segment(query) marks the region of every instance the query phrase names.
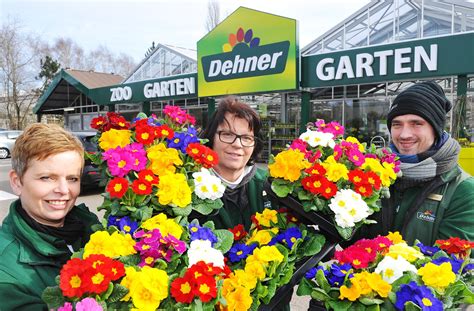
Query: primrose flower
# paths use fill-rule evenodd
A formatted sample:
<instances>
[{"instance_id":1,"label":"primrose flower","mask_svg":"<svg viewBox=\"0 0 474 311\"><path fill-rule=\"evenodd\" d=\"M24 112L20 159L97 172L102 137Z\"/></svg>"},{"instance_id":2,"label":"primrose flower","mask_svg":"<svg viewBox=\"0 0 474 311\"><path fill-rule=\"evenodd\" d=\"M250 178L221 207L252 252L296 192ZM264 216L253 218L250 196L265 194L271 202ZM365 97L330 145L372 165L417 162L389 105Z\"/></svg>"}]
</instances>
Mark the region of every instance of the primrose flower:
<instances>
[{"instance_id":1,"label":"primrose flower","mask_svg":"<svg viewBox=\"0 0 474 311\"><path fill-rule=\"evenodd\" d=\"M397 310L405 310L405 304L410 301L414 303L419 306L423 310L443 310L443 305L441 301L436 298L433 294L430 289L425 286L419 286L416 282L412 281L410 283L401 285L399 290L396 294L396 301L395 306Z\"/></svg>"},{"instance_id":2,"label":"primrose flower","mask_svg":"<svg viewBox=\"0 0 474 311\"><path fill-rule=\"evenodd\" d=\"M214 200L222 197L225 191L225 187L222 183L220 178L211 174L209 170L205 168L201 168L200 172L193 173L194 182L195 186L195 192L198 197L202 199L209 199Z\"/></svg>"},{"instance_id":3,"label":"primrose flower","mask_svg":"<svg viewBox=\"0 0 474 311\"><path fill-rule=\"evenodd\" d=\"M389 256L385 256L383 260L379 262L374 272L380 274L385 281L391 284L403 275L403 273L407 271L411 271L417 273L416 267L408 262L407 260L400 256L396 259Z\"/></svg>"},{"instance_id":4,"label":"primrose flower","mask_svg":"<svg viewBox=\"0 0 474 311\"><path fill-rule=\"evenodd\" d=\"M426 286L431 286L443 292L447 286L455 281L456 277L452 270L451 262L445 262L439 265L439 266L430 262L424 266L418 269L418 273L421 277Z\"/></svg>"},{"instance_id":5,"label":"primrose flower","mask_svg":"<svg viewBox=\"0 0 474 311\"><path fill-rule=\"evenodd\" d=\"M399 255L400 256L404 258L410 262L413 262L418 259L424 258L423 254L414 248L410 246L403 242L390 246L388 253L387 254L387 255L396 259Z\"/></svg>"},{"instance_id":6,"label":"primrose flower","mask_svg":"<svg viewBox=\"0 0 474 311\"><path fill-rule=\"evenodd\" d=\"M193 265L200 261L204 261L206 263L211 263L215 266L222 268L224 267L224 255L218 250L211 247L211 241L207 240L195 240L190 243L190 247L188 251L189 263L188 267Z\"/></svg>"},{"instance_id":7,"label":"primrose flower","mask_svg":"<svg viewBox=\"0 0 474 311\"><path fill-rule=\"evenodd\" d=\"M99 147L106 151L112 148L120 147L124 147L130 143L130 139L132 135L131 131L129 130L123 130L111 129L107 131L102 133L99 139Z\"/></svg>"},{"instance_id":8,"label":"primrose flower","mask_svg":"<svg viewBox=\"0 0 474 311\"><path fill-rule=\"evenodd\" d=\"M331 210L335 213L335 219L337 224L341 227L346 228L355 226L355 223L359 222L366 218L372 213L367 204L362 198L361 195L349 189L344 189L338 191L335 196L331 200L329 206Z\"/></svg>"},{"instance_id":9,"label":"primrose flower","mask_svg":"<svg viewBox=\"0 0 474 311\"><path fill-rule=\"evenodd\" d=\"M262 213L256 212L255 217L257 220L259 225L263 226L264 227L270 227L272 223L276 224L278 220L277 215L277 211L275 210L268 209L264 209Z\"/></svg>"},{"instance_id":10,"label":"primrose flower","mask_svg":"<svg viewBox=\"0 0 474 311\"><path fill-rule=\"evenodd\" d=\"M298 150L290 149L282 152L278 154L275 158L275 162L268 165L269 171L271 176L277 178L279 177L289 181L293 182L299 179L301 175L302 170L310 167L312 165L305 159L305 155Z\"/></svg>"},{"instance_id":11,"label":"primrose flower","mask_svg":"<svg viewBox=\"0 0 474 311\"><path fill-rule=\"evenodd\" d=\"M319 131L313 131L308 129L307 131L299 136L299 138L307 143L312 147L322 146L323 147L329 147L334 148L335 144L334 139L333 141L334 135L331 133L326 133Z\"/></svg>"}]
</instances>

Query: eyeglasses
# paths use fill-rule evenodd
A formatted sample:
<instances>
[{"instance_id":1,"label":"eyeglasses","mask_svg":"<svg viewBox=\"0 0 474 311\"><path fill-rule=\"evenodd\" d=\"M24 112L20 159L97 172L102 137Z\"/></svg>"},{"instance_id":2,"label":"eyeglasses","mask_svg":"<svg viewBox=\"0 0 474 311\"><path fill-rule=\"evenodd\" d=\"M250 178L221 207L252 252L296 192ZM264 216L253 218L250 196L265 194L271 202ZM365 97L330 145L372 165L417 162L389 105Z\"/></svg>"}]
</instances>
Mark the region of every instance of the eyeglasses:
<instances>
[{"instance_id":1,"label":"eyeglasses","mask_svg":"<svg viewBox=\"0 0 474 311\"><path fill-rule=\"evenodd\" d=\"M238 137L243 147L253 147L255 144L255 137L250 135L238 135L232 132L228 131L218 131L217 133L221 142L229 144L233 144Z\"/></svg>"}]
</instances>

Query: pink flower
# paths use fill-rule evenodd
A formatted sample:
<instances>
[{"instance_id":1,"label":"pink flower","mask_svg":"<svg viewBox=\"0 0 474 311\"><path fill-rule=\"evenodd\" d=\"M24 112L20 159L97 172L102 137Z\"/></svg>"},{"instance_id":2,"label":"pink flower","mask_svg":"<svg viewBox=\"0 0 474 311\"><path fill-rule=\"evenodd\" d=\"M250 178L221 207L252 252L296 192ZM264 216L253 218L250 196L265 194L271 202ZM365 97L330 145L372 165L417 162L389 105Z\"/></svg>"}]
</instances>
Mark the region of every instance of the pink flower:
<instances>
[{"instance_id":1,"label":"pink flower","mask_svg":"<svg viewBox=\"0 0 474 311\"><path fill-rule=\"evenodd\" d=\"M73 309L72 304L70 302L66 302L64 305L58 308L58 311L72 311Z\"/></svg>"},{"instance_id":2,"label":"pink flower","mask_svg":"<svg viewBox=\"0 0 474 311\"><path fill-rule=\"evenodd\" d=\"M357 149L350 149L348 153L348 159L358 167L362 166L362 165L365 161L365 156Z\"/></svg>"},{"instance_id":3,"label":"pink flower","mask_svg":"<svg viewBox=\"0 0 474 311\"><path fill-rule=\"evenodd\" d=\"M311 151L307 150L308 144L303 140L299 138L295 139L295 141L294 139L289 148L294 150L298 150L302 152L301 153L305 154L305 158L308 159L310 158L312 154Z\"/></svg>"},{"instance_id":4,"label":"pink flower","mask_svg":"<svg viewBox=\"0 0 474 311\"><path fill-rule=\"evenodd\" d=\"M76 311L103 311L103 309L100 305L95 299L88 297L89 298L85 298L76 304Z\"/></svg>"},{"instance_id":5,"label":"pink flower","mask_svg":"<svg viewBox=\"0 0 474 311\"><path fill-rule=\"evenodd\" d=\"M121 177L126 176L129 172L133 168L135 164L135 160L134 156L127 147L124 148L119 147L110 149L103 153L103 157L107 162L108 168L112 176Z\"/></svg>"}]
</instances>

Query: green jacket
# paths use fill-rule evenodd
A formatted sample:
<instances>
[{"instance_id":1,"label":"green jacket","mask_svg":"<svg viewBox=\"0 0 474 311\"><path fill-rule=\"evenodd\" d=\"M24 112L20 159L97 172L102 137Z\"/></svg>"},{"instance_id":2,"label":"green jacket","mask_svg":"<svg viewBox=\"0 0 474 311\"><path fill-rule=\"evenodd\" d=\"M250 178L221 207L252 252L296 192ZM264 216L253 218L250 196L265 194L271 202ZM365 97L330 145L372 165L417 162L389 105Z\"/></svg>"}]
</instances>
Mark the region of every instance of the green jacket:
<instances>
[{"instance_id":1,"label":"green jacket","mask_svg":"<svg viewBox=\"0 0 474 311\"><path fill-rule=\"evenodd\" d=\"M11 204L9 213L0 229L0 311L19 310L28 310L35 311L48 309L41 298L42 293L46 287L56 285L55 278L59 274L62 262L70 257L71 253L64 241L34 230L30 227L16 211L17 200ZM79 237L73 248L77 250L85 245L91 233L91 225L98 223L97 216L89 211L85 205L81 203L69 212L83 220L87 229L83 237Z\"/></svg>"},{"instance_id":2,"label":"green jacket","mask_svg":"<svg viewBox=\"0 0 474 311\"><path fill-rule=\"evenodd\" d=\"M228 192L233 190L227 189L223 198L224 206L218 210L213 214L204 216L202 215L194 215L190 218L197 218L201 224L207 221L213 221L215 225L216 229L229 229L234 227L239 224L243 224L246 230L250 229L251 221L251 216L258 212L262 212L266 207L271 208L270 200L264 195L263 185L269 173L263 169L257 168L255 174L241 189L241 195L245 196L248 201L247 203L233 202L227 199Z\"/></svg>"},{"instance_id":3,"label":"green jacket","mask_svg":"<svg viewBox=\"0 0 474 311\"><path fill-rule=\"evenodd\" d=\"M441 175L440 185L433 191L423 194L426 185L410 188L402 192L391 192L391 197L388 201L388 207L393 211L393 221L391 227L391 231L399 231L403 236L407 243L412 243L416 238L426 245L433 245L437 239L446 239L450 237L457 237L468 240L474 241L474 178L468 175L457 166L450 171ZM419 206L411 212L410 207L415 205ZM420 204L415 203L420 200Z\"/></svg>"}]
</instances>

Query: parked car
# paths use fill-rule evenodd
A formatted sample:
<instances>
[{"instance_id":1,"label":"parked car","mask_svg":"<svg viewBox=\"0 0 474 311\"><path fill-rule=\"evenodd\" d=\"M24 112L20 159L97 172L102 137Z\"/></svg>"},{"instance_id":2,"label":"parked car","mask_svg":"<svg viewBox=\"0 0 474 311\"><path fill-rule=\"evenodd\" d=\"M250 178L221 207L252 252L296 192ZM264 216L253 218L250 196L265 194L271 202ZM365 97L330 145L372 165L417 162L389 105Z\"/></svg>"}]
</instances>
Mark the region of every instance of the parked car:
<instances>
[{"instance_id":1,"label":"parked car","mask_svg":"<svg viewBox=\"0 0 474 311\"><path fill-rule=\"evenodd\" d=\"M11 156L11 151L17 138L22 132L23 131L0 131L0 159L5 159Z\"/></svg>"},{"instance_id":2,"label":"parked car","mask_svg":"<svg viewBox=\"0 0 474 311\"><path fill-rule=\"evenodd\" d=\"M88 189L96 188L100 186L101 177L100 173L98 169L91 161L86 158L82 176L81 181L81 190ZM72 132L82 143L86 152L97 152L97 145L92 140L96 133L94 132Z\"/></svg>"}]
</instances>

